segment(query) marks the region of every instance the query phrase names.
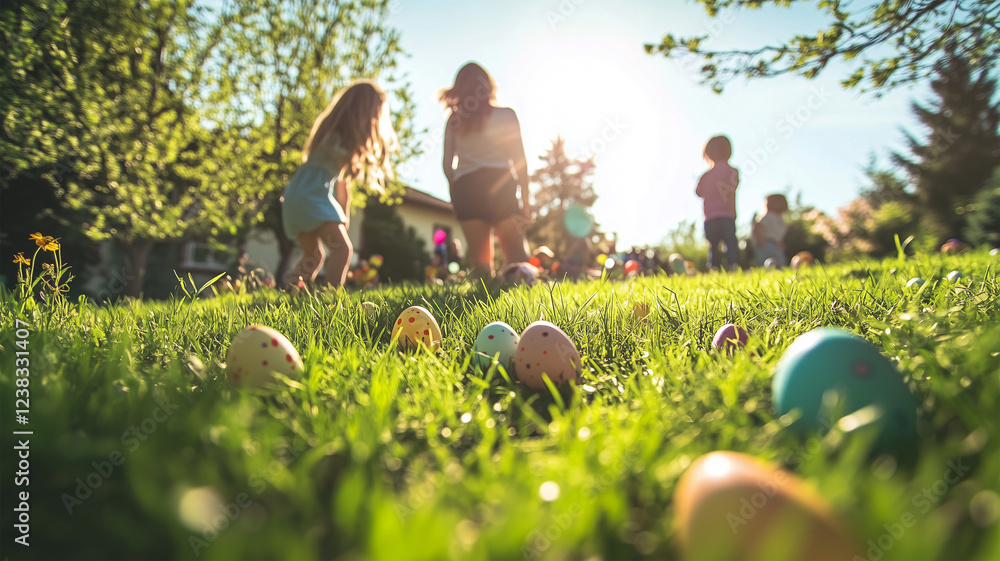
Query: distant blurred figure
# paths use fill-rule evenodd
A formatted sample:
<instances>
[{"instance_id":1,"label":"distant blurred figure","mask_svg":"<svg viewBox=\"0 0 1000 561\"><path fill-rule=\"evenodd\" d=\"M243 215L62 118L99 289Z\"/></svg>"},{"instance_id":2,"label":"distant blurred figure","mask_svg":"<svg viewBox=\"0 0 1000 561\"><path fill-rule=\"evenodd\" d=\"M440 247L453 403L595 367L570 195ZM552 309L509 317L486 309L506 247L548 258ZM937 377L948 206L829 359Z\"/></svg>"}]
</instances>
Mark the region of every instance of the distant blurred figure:
<instances>
[{"instance_id":1,"label":"distant blurred figure","mask_svg":"<svg viewBox=\"0 0 1000 561\"><path fill-rule=\"evenodd\" d=\"M703 155L711 168L700 178L695 192L704 202L704 226L706 238L709 244L708 266L709 270L723 265L728 270L735 270L739 263L739 250L736 232L736 192L739 182L739 171L728 164L732 154L732 144L726 136L714 136L706 144ZM725 259L719 251L719 244L725 244Z\"/></svg>"},{"instance_id":2,"label":"distant blurred figure","mask_svg":"<svg viewBox=\"0 0 1000 561\"><path fill-rule=\"evenodd\" d=\"M756 260L759 265L763 266L768 259L772 259L781 267L786 266L785 244L783 240L788 228L782 216L788 211L788 203L786 197L781 194L771 194L766 197L765 204L765 214L752 225L752 238Z\"/></svg>"}]
</instances>

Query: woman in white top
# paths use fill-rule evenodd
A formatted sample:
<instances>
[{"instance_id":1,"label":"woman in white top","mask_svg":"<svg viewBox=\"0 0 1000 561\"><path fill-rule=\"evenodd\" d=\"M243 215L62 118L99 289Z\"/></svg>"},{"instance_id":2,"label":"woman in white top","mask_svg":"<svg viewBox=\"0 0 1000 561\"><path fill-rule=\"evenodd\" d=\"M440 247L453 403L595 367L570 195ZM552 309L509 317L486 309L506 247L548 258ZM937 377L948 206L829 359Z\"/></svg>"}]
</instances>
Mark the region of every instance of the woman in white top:
<instances>
[{"instance_id":1,"label":"woman in white top","mask_svg":"<svg viewBox=\"0 0 1000 561\"><path fill-rule=\"evenodd\" d=\"M466 237L469 262L479 276L492 276L493 272L495 231L506 263L527 262L529 258L525 236L515 217L531 218L527 166L517 117L512 109L494 106L496 85L483 68L474 63L468 63L458 72L453 87L441 92L439 97L450 113L445 132L443 168L449 182L452 205ZM521 194L520 210L517 199L518 186Z\"/></svg>"}]
</instances>

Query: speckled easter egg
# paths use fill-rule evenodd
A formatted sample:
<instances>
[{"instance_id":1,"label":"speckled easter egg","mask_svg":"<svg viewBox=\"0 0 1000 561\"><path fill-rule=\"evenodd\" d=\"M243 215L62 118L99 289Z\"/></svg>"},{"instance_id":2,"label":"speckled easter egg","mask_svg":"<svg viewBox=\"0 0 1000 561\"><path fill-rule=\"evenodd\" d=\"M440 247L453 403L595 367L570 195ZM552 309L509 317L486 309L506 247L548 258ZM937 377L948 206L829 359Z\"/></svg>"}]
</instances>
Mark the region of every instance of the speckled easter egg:
<instances>
[{"instance_id":1,"label":"speckled easter egg","mask_svg":"<svg viewBox=\"0 0 1000 561\"><path fill-rule=\"evenodd\" d=\"M252 325L241 332L233 339L228 352L226 362L226 370L232 384L238 387L243 386L263 388L275 383L274 372L293 378L303 371L303 364L297 351L286 337L272 328L260 325Z\"/></svg>"},{"instance_id":2,"label":"speckled easter egg","mask_svg":"<svg viewBox=\"0 0 1000 561\"><path fill-rule=\"evenodd\" d=\"M881 411L881 431L876 446L880 449L915 438L917 421L916 401L903 379L891 362L866 340L845 330L834 328L818 328L798 337L787 349L778 364L773 381L774 404L779 414L783 415L795 409L800 409L803 415L789 427L798 432L807 432L819 429L824 422L822 405L824 393L836 389L843 397L845 406L842 414L847 415L869 405L876 405Z\"/></svg>"},{"instance_id":3,"label":"speckled easter egg","mask_svg":"<svg viewBox=\"0 0 1000 561\"><path fill-rule=\"evenodd\" d=\"M472 363L485 371L490 367L495 356L498 356L499 363L506 371L510 372L513 359L518 348L519 337L515 329L503 322L494 322L485 326L474 342Z\"/></svg>"},{"instance_id":4,"label":"speckled easter egg","mask_svg":"<svg viewBox=\"0 0 1000 561\"><path fill-rule=\"evenodd\" d=\"M960 271L954 270L947 275L947 279L953 283L958 281L964 278L964 275Z\"/></svg>"},{"instance_id":5,"label":"speckled easter egg","mask_svg":"<svg viewBox=\"0 0 1000 561\"><path fill-rule=\"evenodd\" d=\"M815 258L809 251L801 251L791 258L790 266L794 269L798 269L802 267L811 265L815 263Z\"/></svg>"},{"instance_id":6,"label":"speckled easter egg","mask_svg":"<svg viewBox=\"0 0 1000 561\"><path fill-rule=\"evenodd\" d=\"M733 452L717 451L702 456L690 465L678 483L674 498L676 527L683 560L787 560L798 559L821 560L849 560L861 552L855 541L817 493L794 474L776 468L747 455Z\"/></svg>"},{"instance_id":7,"label":"speckled easter egg","mask_svg":"<svg viewBox=\"0 0 1000 561\"><path fill-rule=\"evenodd\" d=\"M745 346L748 339L748 334L743 328L731 323L722 326L715 334L712 343L713 347L717 349L731 351Z\"/></svg>"},{"instance_id":8,"label":"speckled easter egg","mask_svg":"<svg viewBox=\"0 0 1000 561\"><path fill-rule=\"evenodd\" d=\"M906 284L906 288L915 290L919 288L927 282L923 279L918 277L914 277L909 280Z\"/></svg>"},{"instance_id":9,"label":"speckled easter egg","mask_svg":"<svg viewBox=\"0 0 1000 561\"><path fill-rule=\"evenodd\" d=\"M548 376L555 386L559 386L567 382L575 382L582 370L581 358L574 344L564 332L552 323L545 321L536 321L528 326L521 335L515 357L514 368L517 378L526 385L535 389L544 389L543 374Z\"/></svg>"},{"instance_id":10,"label":"speckled easter egg","mask_svg":"<svg viewBox=\"0 0 1000 561\"><path fill-rule=\"evenodd\" d=\"M420 306L411 306L402 312L395 322L391 335L392 339L397 339L400 350L404 352L413 351L422 346L435 352L440 348L442 337L440 328L436 320L428 310Z\"/></svg>"}]
</instances>

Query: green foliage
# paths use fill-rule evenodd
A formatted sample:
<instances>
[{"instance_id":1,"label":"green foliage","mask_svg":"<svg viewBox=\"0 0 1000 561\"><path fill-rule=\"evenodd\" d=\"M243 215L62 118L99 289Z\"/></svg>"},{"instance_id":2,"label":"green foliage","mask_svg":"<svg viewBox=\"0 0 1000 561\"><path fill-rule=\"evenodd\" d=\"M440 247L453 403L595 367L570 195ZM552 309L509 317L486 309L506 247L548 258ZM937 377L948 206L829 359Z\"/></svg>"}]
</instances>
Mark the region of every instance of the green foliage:
<instances>
[{"instance_id":1,"label":"green foliage","mask_svg":"<svg viewBox=\"0 0 1000 561\"><path fill-rule=\"evenodd\" d=\"M694 221L682 221L678 226L667 232L657 249L664 262L672 253L677 253L683 256L685 260L689 260L693 262L698 270L703 272L707 270L708 245L698 223Z\"/></svg>"},{"instance_id":2,"label":"green foliage","mask_svg":"<svg viewBox=\"0 0 1000 561\"><path fill-rule=\"evenodd\" d=\"M531 177L531 182L537 186L533 196L534 221L526 233L526 237L534 247L547 246L556 254L557 260L568 253L575 240L566 230L564 219L567 209L574 205L589 210L598 198L593 186L593 176L596 166L593 156L587 160L570 158L566 153L564 138L557 137L545 154L539 157L543 164ZM595 225L590 235L600 235L598 225Z\"/></svg>"},{"instance_id":3,"label":"green foliage","mask_svg":"<svg viewBox=\"0 0 1000 561\"><path fill-rule=\"evenodd\" d=\"M384 262L378 273L382 281L400 282L405 281L422 281L424 277L424 270L432 260L425 250L425 241L419 237L413 227L407 227L394 206L372 198L365 208L361 236L364 242L363 250L358 254L362 258L367 258L373 254L381 254L384 258Z\"/></svg>"},{"instance_id":4,"label":"green foliage","mask_svg":"<svg viewBox=\"0 0 1000 561\"><path fill-rule=\"evenodd\" d=\"M971 63L950 54L936 69L936 78L930 83L935 97L927 107L914 102L911 109L926 129L927 139L923 141L906 134L910 155L893 154L893 160L907 175L914 188L921 207L925 230L940 232L939 244L944 239L958 236L962 232L966 220L962 208L983 186L1000 159L1000 105L993 102L997 86L985 69L976 74Z\"/></svg>"},{"instance_id":5,"label":"green foliage","mask_svg":"<svg viewBox=\"0 0 1000 561\"><path fill-rule=\"evenodd\" d=\"M982 251L962 256L919 256L901 263L869 261L804 270L641 278L628 283L590 282L501 290L472 283L446 288L398 285L360 292L331 291L293 297L276 291L103 307L81 304L64 316L28 311L31 382L31 520L31 555L41 559L513 559L527 556L557 559L677 559L673 494L689 462L710 450L735 450L783 465L803 478L850 528L861 545L887 534L886 521L913 520L883 559L996 559L996 474L1000 467L997 360L1000 290L993 258ZM783 352L796 337L818 326L838 326L865 337L894 362L918 398L921 436L910 459L868 456L865 431L836 428L825 437L795 438L782 429L789 420L776 417L770 395L772 373ZM505 321L520 331L540 316L562 327L579 348L586 367L579 387L560 407L552 397L527 391L502 372L474 373L468 366L470 344L486 322ZM232 390L222 367L232 340L248 324L266 324L285 334L302 354L306 371L268 396ZM389 330L400 311L416 303L431 309L444 329L443 350L437 355L401 356L390 344ZM721 356L709 347L714 331L726 321L744 325L751 334L750 352ZM969 468L955 485L941 483L950 461ZM17 347L14 328L0 331L0 349L9 357ZM0 369L0 393L14 395L14 368ZM0 322L14 327L16 307L2 294ZM636 301L651 305L649 321L639 323L631 313ZM538 491L546 481L558 485L559 497L546 503ZM956 285L941 280L953 268L964 272L969 283ZM12 529L15 503L0 512L0 524ZM919 292L903 287L913 275L929 280ZM0 446L12 451L15 435L0 432ZM2 496L14 497L14 477L5 477ZM90 493L68 513L65 498ZM359 305L363 299L379 305L371 316ZM927 488L936 493L918 508Z\"/></svg>"},{"instance_id":6,"label":"green foliage","mask_svg":"<svg viewBox=\"0 0 1000 561\"><path fill-rule=\"evenodd\" d=\"M813 32L804 31L779 44L744 49L710 50L703 45L714 36L722 34L728 25L738 25L739 9L786 8L793 6L792 0L699 0L713 20L709 35L680 38L668 33L660 42L645 44L646 53L681 58L684 64L698 69L703 81L719 93L730 80L738 77L761 78L785 74L814 78L834 62L844 62L853 72L841 81L843 87L851 88L860 86L877 92L918 81L930 75L941 53L949 48L976 67L989 65L1000 57L1000 29L996 25L1000 4L997 0L941 0L919 1L879 0L875 2L856 3L839 0L822 0L815 7L828 18L825 27Z\"/></svg>"},{"instance_id":7,"label":"green foliage","mask_svg":"<svg viewBox=\"0 0 1000 561\"><path fill-rule=\"evenodd\" d=\"M994 170L991 178L978 193L971 203L964 208L967 224L965 231L965 241L975 245L987 245L991 247L1000 247L1000 166Z\"/></svg>"},{"instance_id":8,"label":"green foliage","mask_svg":"<svg viewBox=\"0 0 1000 561\"><path fill-rule=\"evenodd\" d=\"M192 1L37 2L5 3L0 12L0 34L11 46L3 58L0 80L5 89L0 155L5 177L42 172L54 185L63 208L82 215L83 229L92 240L114 239L125 246L133 278L128 291L137 296L153 242L195 237L232 239L264 219L266 207L274 205L295 168L313 119L328 103L335 90L355 77L382 79L400 104L394 116L405 144L399 159L417 152L408 123L413 110L407 86L394 75L395 59L400 53L397 32L385 25L389 0L367 2L239 1L203 5Z\"/></svg>"}]
</instances>

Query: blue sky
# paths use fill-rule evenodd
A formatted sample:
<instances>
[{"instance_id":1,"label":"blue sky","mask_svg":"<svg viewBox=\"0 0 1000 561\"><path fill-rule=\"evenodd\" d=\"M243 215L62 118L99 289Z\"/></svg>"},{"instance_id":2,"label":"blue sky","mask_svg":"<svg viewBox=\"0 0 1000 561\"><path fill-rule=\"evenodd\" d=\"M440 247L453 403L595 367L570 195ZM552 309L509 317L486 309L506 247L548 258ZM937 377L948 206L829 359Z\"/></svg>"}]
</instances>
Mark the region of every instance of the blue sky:
<instances>
[{"instance_id":1,"label":"blue sky","mask_svg":"<svg viewBox=\"0 0 1000 561\"><path fill-rule=\"evenodd\" d=\"M617 233L621 244L657 243L683 220L701 222L701 205L693 190L698 178L707 168L701 156L705 141L715 134L727 134L734 143L733 164L742 170L738 199L739 224L744 228L769 192L801 193L804 202L830 212L854 199L864 182L863 167L874 152L884 160L889 151L903 149L901 127L921 133L908 108L914 98L925 100L930 89L924 84L894 91L880 98L841 88L838 81L848 75L847 67L833 66L815 80L794 77L732 82L720 96L698 82L700 77L687 61L646 55L642 44L656 41L669 31L679 35L709 34L708 48L757 47L782 41L795 33L818 30L825 20L811 4L796 8L733 12L713 21L696 2L637 0L510 0L505 2L425 0L394 0L390 21L402 34L402 46L410 55L400 62L415 91L417 129L429 128L423 139L425 154L399 170L405 182L447 200L449 191L441 169L441 137L446 116L436 98L438 90L450 86L458 69L469 60L482 64L498 83L498 103L515 109L520 118L529 167L533 172L552 137L562 135L572 156L596 155L595 187L600 198L592 211L604 230Z\"/></svg>"}]
</instances>

